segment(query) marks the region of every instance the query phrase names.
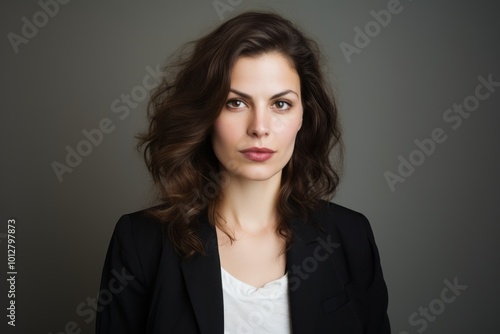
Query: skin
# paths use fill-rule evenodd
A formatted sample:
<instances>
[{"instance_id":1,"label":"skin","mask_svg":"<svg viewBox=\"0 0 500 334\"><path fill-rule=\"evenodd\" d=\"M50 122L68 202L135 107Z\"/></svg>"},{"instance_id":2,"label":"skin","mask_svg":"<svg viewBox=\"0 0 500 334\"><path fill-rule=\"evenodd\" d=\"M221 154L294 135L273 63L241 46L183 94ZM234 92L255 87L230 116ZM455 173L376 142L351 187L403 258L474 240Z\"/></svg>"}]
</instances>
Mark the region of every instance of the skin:
<instances>
[{"instance_id":1,"label":"skin","mask_svg":"<svg viewBox=\"0 0 500 334\"><path fill-rule=\"evenodd\" d=\"M232 244L228 237L217 226L217 234L221 264L223 268L236 278L255 287L261 287L267 283L285 275L285 255L282 251L285 242L276 234L276 204L281 182L282 169L289 161L293 153L296 136L302 125L303 108L300 93L300 78L295 70L284 56L278 53L270 53L253 57L242 57L237 60L231 72L231 90L228 96L226 105L221 111L214 125L212 141L214 152L220 162L222 170L228 171L228 180L223 187L220 212L225 221L225 229L237 239ZM252 147L265 147L274 151L271 158L265 161L254 162L240 151Z\"/></svg>"}]
</instances>

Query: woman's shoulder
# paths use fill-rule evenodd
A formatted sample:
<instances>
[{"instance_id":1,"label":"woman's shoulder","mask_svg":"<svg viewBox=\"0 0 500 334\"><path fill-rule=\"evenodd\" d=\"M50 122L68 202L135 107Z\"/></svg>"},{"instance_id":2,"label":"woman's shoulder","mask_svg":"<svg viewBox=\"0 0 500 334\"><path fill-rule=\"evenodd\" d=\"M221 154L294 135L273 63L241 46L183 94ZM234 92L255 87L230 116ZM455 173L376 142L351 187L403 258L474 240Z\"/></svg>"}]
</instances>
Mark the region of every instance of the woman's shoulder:
<instances>
[{"instance_id":1,"label":"woman's shoulder","mask_svg":"<svg viewBox=\"0 0 500 334\"><path fill-rule=\"evenodd\" d=\"M366 216L360 212L332 202L323 201L321 207L313 215L313 219L327 235L330 235L340 242L347 256L357 263L362 264L371 259L376 246L373 231L370 223Z\"/></svg>"},{"instance_id":2,"label":"woman's shoulder","mask_svg":"<svg viewBox=\"0 0 500 334\"><path fill-rule=\"evenodd\" d=\"M320 207L312 213L312 219L324 228L337 228L343 231L350 232L361 231L370 228L370 224L366 216L362 213L342 205L332 202L321 200L320 203Z\"/></svg>"},{"instance_id":3,"label":"woman's shoulder","mask_svg":"<svg viewBox=\"0 0 500 334\"><path fill-rule=\"evenodd\" d=\"M122 248L134 249L140 254L149 253L152 251L161 249L168 240L166 240L164 224L157 218L152 215L151 211L160 207L160 205L155 206L123 214L119 218L115 225L112 238Z\"/></svg>"},{"instance_id":4,"label":"woman's shoulder","mask_svg":"<svg viewBox=\"0 0 500 334\"><path fill-rule=\"evenodd\" d=\"M334 235L339 235L338 239L342 249L345 253L352 277L362 286L368 286L372 277L377 272L381 271L379 254L370 222L365 215L359 212L341 205L330 202L325 202L317 213L320 214L321 225L325 231Z\"/></svg>"},{"instance_id":5,"label":"woman's shoulder","mask_svg":"<svg viewBox=\"0 0 500 334\"><path fill-rule=\"evenodd\" d=\"M320 217L321 223L326 232L338 236L338 240L332 237L333 242L338 243L334 253L334 259L338 268L346 268L340 271L343 281L347 282L346 289L353 298L354 303L367 317L366 324L367 328L383 328L383 333L390 332L390 326L386 312L388 303L388 293L382 270L379 252L370 223L365 215L357 211L335 203L325 201L321 207L316 213ZM342 274L348 272L347 277Z\"/></svg>"},{"instance_id":6,"label":"woman's shoulder","mask_svg":"<svg viewBox=\"0 0 500 334\"><path fill-rule=\"evenodd\" d=\"M115 229L123 233L132 233L139 236L151 234L156 235L163 229L163 225L161 221L153 216L151 213L152 211L161 207L161 205L155 206L127 213L121 215L116 224Z\"/></svg>"}]
</instances>

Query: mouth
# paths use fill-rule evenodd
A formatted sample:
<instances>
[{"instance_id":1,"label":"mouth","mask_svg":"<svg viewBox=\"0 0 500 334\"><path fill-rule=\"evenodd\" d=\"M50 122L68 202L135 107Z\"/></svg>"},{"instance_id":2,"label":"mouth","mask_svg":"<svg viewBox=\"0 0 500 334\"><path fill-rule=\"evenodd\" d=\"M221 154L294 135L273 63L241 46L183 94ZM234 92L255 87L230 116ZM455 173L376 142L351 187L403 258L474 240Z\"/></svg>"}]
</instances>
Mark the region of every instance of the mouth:
<instances>
[{"instance_id":1,"label":"mouth","mask_svg":"<svg viewBox=\"0 0 500 334\"><path fill-rule=\"evenodd\" d=\"M240 151L245 157L249 160L257 162L262 162L267 160L271 158L275 153L275 151L267 148L252 147L252 148L245 149Z\"/></svg>"}]
</instances>

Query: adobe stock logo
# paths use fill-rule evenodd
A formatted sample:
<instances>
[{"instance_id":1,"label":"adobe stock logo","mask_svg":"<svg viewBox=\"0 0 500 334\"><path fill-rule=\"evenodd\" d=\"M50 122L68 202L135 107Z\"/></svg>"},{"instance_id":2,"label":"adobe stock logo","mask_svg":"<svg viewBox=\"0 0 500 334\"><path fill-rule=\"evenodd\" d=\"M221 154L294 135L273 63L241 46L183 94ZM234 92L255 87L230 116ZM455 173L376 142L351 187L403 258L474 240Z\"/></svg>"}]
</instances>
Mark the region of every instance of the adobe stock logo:
<instances>
[{"instance_id":1,"label":"adobe stock logo","mask_svg":"<svg viewBox=\"0 0 500 334\"><path fill-rule=\"evenodd\" d=\"M382 9L378 11L372 10L371 9L370 14L373 18L364 25L364 29L361 29L358 25L353 28L355 34L353 38L353 44L342 41L339 46L348 64L352 62L352 57L354 54L358 54L371 43L372 39L376 37L381 33L382 29L387 27L391 22L393 16L401 13L404 7L401 4L399 0L389 0L387 3L387 9Z\"/></svg>"},{"instance_id":2,"label":"adobe stock logo","mask_svg":"<svg viewBox=\"0 0 500 334\"><path fill-rule=\"evenodd\" d=\"M315 272L318 268L319 263L325 261L334 253L335 249L339 248L341 244L339 243L332 242L330 234L328 235L325 241L318 236L317 240L319 244L315 248L312 256L305 257L302 261L301 265L293 265L289 271L291 275L289 279L290 288L291 292L297 290L300 286L302 281L307 280L310 276L311 273Z\"/></svg>"},{"instance_id":3,"label":"adobe stock logo","mask_svg":"<svg viewBox=\"0 0 500 334\"><path fill-rule=\"evenodd\" d=\"M243 1L244 0L213 0L212 4L219 17L220 21L224 21L224 13L234 11L235 7L240 5Z\"/></svg>"},{"instance_id":4,"label":"adobe stock logo","mask_svg":"<svg viewBox=\"0 0 500 334\"><path fill-rule=\"evenodd\" d=\"M69 145L65 145L66 156L63 162L55 160L51 162L51 167L59 182L63 182L65 174L73 172L77 167L81 165L85 157L87 157L93 152L95 148L101 145L107 135L111 134L115 130L118 123L110 118L104 116L98 123L96 127L89 130L84 129L80 132L85 137L73 146ZM124 121L130 114L135 109L139 106L139 103L147 99L150 91L156 87L161 81L162 73L159 63L156 67L146 66L145 71L147 72L143 77L141 84L135 86L127 93L123 92L119 98L115 98L110 104L110 110L120 121Z\"/></svg>"},{"instance_id":5,"label":"adobe stock logo","mask_svg":"<svg viewBox=\"0 0 500 334\"><path fill-rule=\"evenodd\" d=\"M445 286L441 291L439 298L432 299L427 306L421 306L418 308L418 312L414 312L409 316L408 321L411 326L418 327L416 330L419 334L423 332L428 328L429 323L436 321L437 317L443 313L448 305L456 301L457 297L461 295L468 287L467 285L459 284L458 277L455 277L452 284L447 278L443 282ZM398 334L410 334L408 331L402 331Z\"/></svg>"},{"instance_id":6,"label":"adobe stock logo","mask_svg":"<svg viewBox=\"0 0 500 334\"><path fill-rule=\"evenodd\" d=\"M397 183L402 183L415 172L416 168L420 166L432 155L436 152L438 144L442 144L448 139L448 135L444 129L440 127L436 127L430 133L429 138L417 139L414 140L415 147L407 156L398 155L398 165L395 172L386 170L383 175L391 192L395 192ZM464 120L469 118L479 107L482 101L487 100L495 91L496 87L500 87L500 82L494 81L490 72L487 77L481 76L476 77L479 83L476 85L474 93L465 97L461 103L455 103L449 108L443 112L442 117L443 121L450 126L451 129L455 131L461 127Z\"/></svg>"},{"instance_id":7,"label":"adobe stock logo","mask_svg":"<svg viewBox=\"0 0 500 334\"><path fill-rule=\"evenodd\" d=\"M21 44L26 44L38 34L39 30L47 25L50 19L55 17L60 12L60 5L64 5L68 4L70 0L39 0L38 4L42 10L36 12L32 15L31 20L24 16L21 19L22 23L20 35L10 31L7 36L15 54L19 54L19 48Z\"/></svg>"},{"instance_id":8,"label":"adobe stock logo","mask_svg":"<svg viewBox=\"0 0 500 334\"><path fill-rule=\"evenodd\" d=\"M112 276L109 281L107 287L103 288L99 290L96 297L87 296L85 300L78 304L75 311L78 316L82 317L84 322L87 324L91 324L95 319L98 313L103 311L107 305L111 303L116 296L126 289L129 284L137 278L133 275L130 275L125 267L121 267L121 271L112 268L111 272ZM54 334L75 334L82 333L82 328L75 320L69 320L64 326L63 331L54 332ZM48 333L53 334L53 331Z\"/></svg>"}]
</instances>

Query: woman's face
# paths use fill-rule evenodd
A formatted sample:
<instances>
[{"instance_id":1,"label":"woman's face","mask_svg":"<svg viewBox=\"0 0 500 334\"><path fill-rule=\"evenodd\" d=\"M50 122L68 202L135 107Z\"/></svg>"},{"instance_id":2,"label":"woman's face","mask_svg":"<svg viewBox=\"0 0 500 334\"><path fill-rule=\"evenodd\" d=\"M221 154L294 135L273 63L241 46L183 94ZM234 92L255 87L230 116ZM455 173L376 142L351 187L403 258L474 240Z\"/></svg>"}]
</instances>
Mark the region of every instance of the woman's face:
<instances>
[{"instance_id":1,"label":"woman's face","mask_svg":"<svg viewBox=\"0 0 500 334\"><path fill-rule=\"evenodd\" d=\"M278 53L270 53L254 57L242 57L237 60L232 70L230 89L226 104L215 121L212 142L214 153L225 170L235 176L251 180L265 180L275 177L281 177L281 171L290 159L294 149L295 138L302 124L303 109L300 93L300 80L298 75L284 56Z\"/></svg>"}]
</instances>

